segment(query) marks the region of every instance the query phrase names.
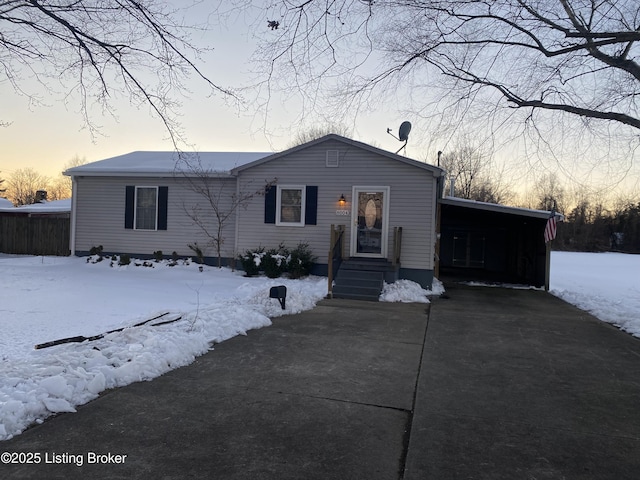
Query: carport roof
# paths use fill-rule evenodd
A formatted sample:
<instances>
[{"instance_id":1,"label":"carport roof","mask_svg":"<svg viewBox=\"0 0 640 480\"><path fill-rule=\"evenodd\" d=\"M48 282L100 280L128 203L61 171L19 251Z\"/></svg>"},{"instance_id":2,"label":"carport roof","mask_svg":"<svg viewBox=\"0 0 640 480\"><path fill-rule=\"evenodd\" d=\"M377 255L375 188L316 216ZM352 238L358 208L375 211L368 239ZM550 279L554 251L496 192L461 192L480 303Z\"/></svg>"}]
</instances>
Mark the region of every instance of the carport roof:
<instances>
[{"instance_id":1,"label":"carport roof","mask_svg":"<svg viewBox=\"0 0 640 480\"><path fill-rule=\"evenodd\" d=\"M439 200L441 204L466 208L516 215L536 218L547 219L551 216L551 212L546 210L539 210L508 206L498 204L483 202L455 197L445 197ZM561 214L556 212L556 218L562 221L565 217Z\"/></svg>"}]
</instances>

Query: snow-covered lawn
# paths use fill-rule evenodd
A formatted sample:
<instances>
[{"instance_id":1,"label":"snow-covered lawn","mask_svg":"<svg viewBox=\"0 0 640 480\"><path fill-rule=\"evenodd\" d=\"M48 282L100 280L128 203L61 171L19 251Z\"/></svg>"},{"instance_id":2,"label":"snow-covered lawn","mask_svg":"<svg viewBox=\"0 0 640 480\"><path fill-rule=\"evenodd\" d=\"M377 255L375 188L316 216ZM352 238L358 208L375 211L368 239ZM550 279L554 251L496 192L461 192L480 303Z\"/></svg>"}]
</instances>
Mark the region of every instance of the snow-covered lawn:
<instances>
[{"instance_id":1,"label":"snow-covered lawn","mask_svg":"<svg viewBox=\"0 0 640 480\"><path fill-rule=\"evenodd\" d=\"M97 263L87 263L88 258L14 256L0 255L0 419L0 440L5 440L21 432L32 423L38 423L53 413L75 411L75 407L96 398L103 390L143 380L150 380L172 369L186 365L218 343L249 330L271 325L271 318L310 309L327 294L327 278L313 277L300 280L256 278L245 278L241 272L204 266L201 273L197 264L179 261L174 267L167 262L135 261L126 266L111 265L109 258ZM386 301L428 301L425 291L413 282L401 282L385 291ZM35 345L70 337L89 337L136 324L163 315L144 325L125 329L88 342L63 344L35 350ZM287 287L286 310L282 310L278 300L269 298L269 287L283 284ZM178 321L156 325L179 317Z\"/></svg>"},{"instance_id":2,"label":"snow-covered lawn","mask_svg":"<svg viewBox=\"0 0 640 480\"><path fill-rule=\"evenodd\" d=\"M636 337L640 337L640 255L612 253L552 252L551 263L550 292L566 301L590 313L599 319L615 325Z\"/></svg>"},{"instance_id":3,"label":"snow-covered lawn","mask_svg":"<svg viewBox=\"0 0 640 480\"><path fill-rule=\"evenodd\" d=\"M247 278L240 273L206 266L201 273L197 264L180 262L174 266L163 263L146 262L154 266L111 266L109 258L97 263L88 263L86 258L13 256L0 254L0 440L6 440L57 412L75 411L75 407L94 399L104 390L143 380L150 380L172 369L188 364L215 344L252 329L271 325L271 318L310 309L326 294L326 278L312 277L302 280ZM640 337L640 256L613 254L586 254L554 253L552 259L551 292ZM381 299L385 301L429 301L416 283L401 281L386 287ZM67 337L92 337L115 329L123 329L91 341L67 343L42 349L34 349L35 345ZM269 298L269 287L283 284L287 286L286 310L282 310L277 300ZM154 317L160 317L137 328L131 326ZM433 293L442 293L441 283L435 282Z\"/></svg>"}]
</instances>

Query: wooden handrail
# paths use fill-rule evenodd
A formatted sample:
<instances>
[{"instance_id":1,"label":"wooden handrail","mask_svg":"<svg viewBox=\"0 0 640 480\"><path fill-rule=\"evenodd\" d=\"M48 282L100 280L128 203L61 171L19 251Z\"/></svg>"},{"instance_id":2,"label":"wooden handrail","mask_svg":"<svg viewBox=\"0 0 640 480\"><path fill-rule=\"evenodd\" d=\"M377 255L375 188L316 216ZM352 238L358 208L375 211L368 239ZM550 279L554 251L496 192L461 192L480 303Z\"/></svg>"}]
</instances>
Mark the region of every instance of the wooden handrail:
<instances>
[{"instance_id":1,"label":"wooden handrail","mask_svg":"<svg viewBox=\"0 0 640 480\"><path fill-rule=\"evenodd\" d=\"M400 263L401 252L402 240L402 227L394 227L394 231L393 235L394 243L393 251L392 264L394 267Z\"/></svg>"},{"instance_id":2,"label":"wooden handrail","mask_svg":"<svg viewBox=\"0 0 640 480\"><path fill-rule=\"evenodd\" d=\"M340 225L336 226L331 223L330 242L330 247L328 255L328 289L327 298L332 298L333 281L344 255L344 239L345 225ZM333 266L337 262L337 267Z\"/></svg>"}]
</instances>

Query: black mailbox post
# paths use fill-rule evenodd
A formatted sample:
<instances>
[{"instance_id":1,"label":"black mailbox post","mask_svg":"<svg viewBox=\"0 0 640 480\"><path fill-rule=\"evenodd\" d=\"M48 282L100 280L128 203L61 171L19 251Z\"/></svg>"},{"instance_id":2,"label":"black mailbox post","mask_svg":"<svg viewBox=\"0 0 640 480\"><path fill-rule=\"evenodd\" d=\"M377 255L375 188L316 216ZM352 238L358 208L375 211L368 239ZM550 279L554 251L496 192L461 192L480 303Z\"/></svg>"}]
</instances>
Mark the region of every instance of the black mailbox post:
<instances>
[{"instance_id":1,"label":"black mailbox post","mask_svg":"<svg viewBox=\"0 0 640 480\"><path fill-rule=\"evenodd\" d=\"M270 298L274 298L278 299L280 303L283 310L285 309L286 296L286 292L287 292L286 286L282 285L280 286L275 286L270 288Z\"/></svg>"}]
</instances>

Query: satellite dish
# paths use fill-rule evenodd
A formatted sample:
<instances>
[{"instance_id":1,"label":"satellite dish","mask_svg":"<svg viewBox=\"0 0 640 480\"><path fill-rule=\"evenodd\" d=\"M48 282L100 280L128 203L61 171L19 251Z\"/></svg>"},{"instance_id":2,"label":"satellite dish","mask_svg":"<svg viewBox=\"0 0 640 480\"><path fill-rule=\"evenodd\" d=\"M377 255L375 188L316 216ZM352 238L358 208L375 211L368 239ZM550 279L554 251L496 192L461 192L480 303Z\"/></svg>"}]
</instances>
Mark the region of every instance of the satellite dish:
<instances>
[{"instance_id":1,"label":"satellite dish","mask_svg":"<svg viewBox=\"0 0 640 480\"><path fill-rule=\"evenodd\" d=\"M399 132L399 140L402 141L407 142L408 140L408 136L411 130L411 124L409 121L405 121L400 125Z\"/></svg>"},{"instance_id":2,"label":"satellite dish","mask_svg":"<svg viewBox=\"0 0 640 480\"><path fill-rule=\"evenodd\" d=\"M387 133L389 134L398 140L404 142L404 144L396 153L396 154L400 152L404 147L406 152L406 145L408 141L408 137L411 130L411 123L408 121L404 121L400 126L399 130L399 134L397 138L392 132L391 134L391 129L387 127Z\"/></svg>"}]
</instances>

